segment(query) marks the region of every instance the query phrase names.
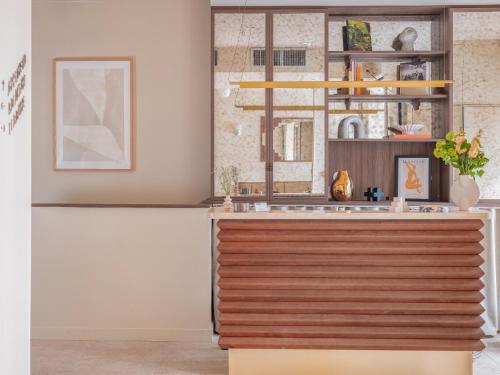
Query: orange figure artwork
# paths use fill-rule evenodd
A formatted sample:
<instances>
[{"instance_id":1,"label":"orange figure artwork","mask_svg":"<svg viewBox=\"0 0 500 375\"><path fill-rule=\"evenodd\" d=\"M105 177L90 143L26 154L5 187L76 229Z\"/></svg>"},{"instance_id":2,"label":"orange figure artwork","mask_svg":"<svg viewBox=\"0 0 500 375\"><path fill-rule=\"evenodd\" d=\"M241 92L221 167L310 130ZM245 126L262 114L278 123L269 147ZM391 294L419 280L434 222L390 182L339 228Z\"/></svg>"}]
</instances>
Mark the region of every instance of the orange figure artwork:
<instances>
[{"instance_id":1,"label":"orange figure artwork","mask_svg":"<svg viewBox=\"0 0 500 375\"><path fill-rule=\"evenodd\" d=\"M409 190L415 190L419 193L421 193L421 188L422 186L421 181L417 174L416 169L416 165L417 164L405 161L402 163L404 163L407 169L407 175L405 183L405 187Z\"/></svg>"}]
</instances>

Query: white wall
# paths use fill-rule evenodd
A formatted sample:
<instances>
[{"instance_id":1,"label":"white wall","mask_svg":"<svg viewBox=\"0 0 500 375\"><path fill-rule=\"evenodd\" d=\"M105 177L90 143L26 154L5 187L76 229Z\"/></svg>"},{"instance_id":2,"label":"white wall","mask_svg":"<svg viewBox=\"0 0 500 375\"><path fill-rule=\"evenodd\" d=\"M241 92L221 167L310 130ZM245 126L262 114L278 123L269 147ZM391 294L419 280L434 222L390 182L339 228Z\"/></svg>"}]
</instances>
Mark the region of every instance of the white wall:
<instances>
[{"instance_id":1,"label":"white wall","mask_svg":"<svg viewBox=\"0 0 500 375\"><path fill-rule=\"evenodd\" d=\"M83 339L192 340L210 342L212 329L211 322L210 226L206 208L181 209L95 208L33 208L33 264L32 337L47 339Z\"/></svg>"},{"instance_id":2,"label":"white wall","mask_svg":"<svg viewBox=\"0 0 500 375\"><path fill-rule=\"evenodd\" d=\"M26 102L24 111L11 135L0 130L0 374L13 375L29 375L30 293L30 119L30 70L29 66L30 54L30 16L31 8L29 0L0 0L0 23L1 27L0 38L0 81L7 81L16 69L18 63L25 53L28 59L27 73L27 86L24 92ZM12 115L8 114L6 109L0 110L0 127L8 122ZM6 103L10 95L0 86L0 102Z\"/></svg>"}]
</instances>

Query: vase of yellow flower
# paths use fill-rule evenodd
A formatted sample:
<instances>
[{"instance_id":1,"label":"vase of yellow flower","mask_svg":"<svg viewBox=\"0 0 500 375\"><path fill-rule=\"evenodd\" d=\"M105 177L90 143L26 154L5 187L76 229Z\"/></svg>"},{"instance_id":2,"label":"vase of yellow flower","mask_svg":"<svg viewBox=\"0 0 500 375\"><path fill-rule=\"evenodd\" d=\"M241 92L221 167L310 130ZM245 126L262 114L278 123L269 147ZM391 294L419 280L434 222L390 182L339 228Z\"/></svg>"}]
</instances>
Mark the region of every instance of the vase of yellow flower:
<instances>
[{"instance_id":1,"label":"vase of yellow flower","mask_svg":"<svg viewBox=\"0 0 500 375\"><path fill-rule=\"evenodd\" d=\"M450 165L458 170L459 174L450 191L450 199L460 210L467 211L478 203L480 196L480 190L474 178L481 177L484 173L484 167L489 160L483 152L480 140L481 134L481 130L474 136L470 142L467 140L466 135L463 131L457 133L453 131L447 134L445 140L437 142L434 152L435 157L443 160L446 165Z\"/></svg>"}]
</instances>

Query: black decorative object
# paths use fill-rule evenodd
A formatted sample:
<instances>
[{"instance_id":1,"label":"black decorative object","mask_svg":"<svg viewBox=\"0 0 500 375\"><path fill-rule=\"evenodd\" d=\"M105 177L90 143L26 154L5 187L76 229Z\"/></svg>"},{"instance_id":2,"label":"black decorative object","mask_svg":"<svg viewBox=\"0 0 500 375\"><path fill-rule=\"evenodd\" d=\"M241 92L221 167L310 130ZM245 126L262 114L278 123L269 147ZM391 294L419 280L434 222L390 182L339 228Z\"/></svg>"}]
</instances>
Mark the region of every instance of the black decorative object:
<instances>
[{"instance_id":1,"label":"black decorative object","mask_svg":"<svg viewBox=\"0 0 500 375\"><path fill-rule=\"evenodd\" d=\"M367 199L367 201L382 201L385 195L382 189L378 187L369 187L365 193L364 194L364 195Z\"/></svg>"}]
</instances>

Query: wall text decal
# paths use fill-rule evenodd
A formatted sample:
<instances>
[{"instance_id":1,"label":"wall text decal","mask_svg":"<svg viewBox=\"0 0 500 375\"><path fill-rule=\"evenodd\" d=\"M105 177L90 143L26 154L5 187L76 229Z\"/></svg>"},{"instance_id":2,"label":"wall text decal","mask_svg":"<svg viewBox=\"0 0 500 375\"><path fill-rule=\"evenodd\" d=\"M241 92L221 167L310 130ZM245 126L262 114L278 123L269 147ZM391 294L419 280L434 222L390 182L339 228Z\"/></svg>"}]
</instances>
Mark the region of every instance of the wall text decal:
<instances>
[{"instance_id":1,"label":"wall text decal","mask_svg":"<svg viewBox=\"0 0 500 375\"><path fill-rule=\"evenodd\" d=\"M26 54L25 53L17 65L16 69L10 76L7 82L3 79L0 83L0 113L5 119L0 121L0 133L9 135L14 131L25 108L26 69L27 59ZM1 99L6 96L6 100ZM7 112L5 116L5 111Z\"/></svg>"}]
</instances>

